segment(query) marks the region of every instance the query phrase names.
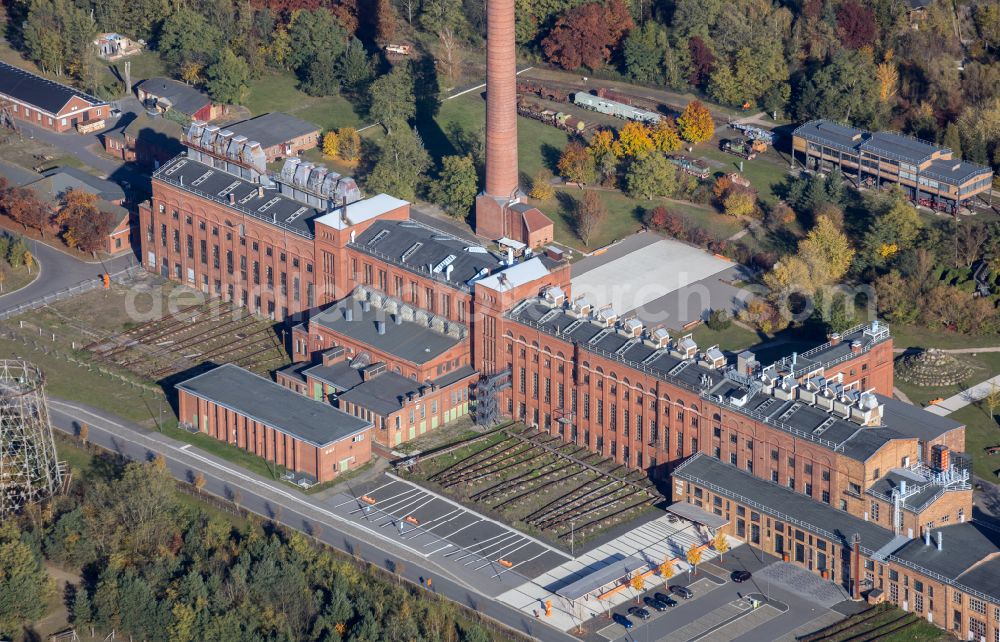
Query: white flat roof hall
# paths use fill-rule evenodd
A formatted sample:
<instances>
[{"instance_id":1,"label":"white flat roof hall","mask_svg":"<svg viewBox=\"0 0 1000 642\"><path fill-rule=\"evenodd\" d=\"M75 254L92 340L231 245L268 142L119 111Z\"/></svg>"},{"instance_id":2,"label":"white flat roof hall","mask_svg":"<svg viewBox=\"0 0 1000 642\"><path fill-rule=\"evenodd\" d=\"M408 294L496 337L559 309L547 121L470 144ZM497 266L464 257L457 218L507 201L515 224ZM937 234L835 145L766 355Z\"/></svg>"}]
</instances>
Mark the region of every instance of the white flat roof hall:
<instances>
[{"instance_id":1,"label":"white flat roof hall","mask_svg":"<svg viewBox=\"0 0 1000 642\"><path fill-rule=\"evenodd\" d=\"M583 259L573 266L572 289L573 298L583 295L597 308L610 303L620 316L632 312L647 324L662 323L675 330L701 317L706 309L733 308L738 291L719 279L734 280L740 268L737 264L676 240L665 239L653 233L645 232L627 238L603 254Z\"/></svg>"}]
</instances>

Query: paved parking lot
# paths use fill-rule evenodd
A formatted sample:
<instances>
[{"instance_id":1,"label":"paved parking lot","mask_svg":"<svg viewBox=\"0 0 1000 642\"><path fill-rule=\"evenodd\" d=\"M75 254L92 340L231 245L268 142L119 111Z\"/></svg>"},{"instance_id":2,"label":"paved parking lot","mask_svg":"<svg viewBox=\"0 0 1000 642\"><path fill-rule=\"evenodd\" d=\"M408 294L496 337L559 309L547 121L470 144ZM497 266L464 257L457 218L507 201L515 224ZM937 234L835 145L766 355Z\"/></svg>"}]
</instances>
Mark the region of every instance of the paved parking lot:
<instances>
[{"instance_id":1,"label":"paved parking lot","mask_svg":"<svg viewBox=\"0 0 1000 642\"><path fill-rule=\"evenodd\" d=\"M569 560L569 556L546 544L505 525L468 509L453 501L414 484L389 475L384 475L369 483L353 487L350 495L342 494L327 501L334 502L334 509L370 529L398 540L416 553L445 565L454 572L487 576L498 591L509 585L542 573ZM370 504L365 497L375 501Z\"/></svg>"}]
</instances>

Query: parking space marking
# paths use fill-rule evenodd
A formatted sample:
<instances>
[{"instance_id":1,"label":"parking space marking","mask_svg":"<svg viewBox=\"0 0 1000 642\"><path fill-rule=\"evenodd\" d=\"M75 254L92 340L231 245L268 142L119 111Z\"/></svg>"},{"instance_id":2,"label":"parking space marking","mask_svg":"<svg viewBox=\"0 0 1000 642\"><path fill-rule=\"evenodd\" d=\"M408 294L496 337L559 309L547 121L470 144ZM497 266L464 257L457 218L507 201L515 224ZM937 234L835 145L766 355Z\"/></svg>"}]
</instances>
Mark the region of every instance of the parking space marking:
<instances>
[{"instance_id":1,"label":"parking space marking","mask_svg":"<svg viewBox=\"0 0 1000 642\"><path fill-rule=\"evenodd\" d=\"M441 536L446 539L447 539L459 532L474 525L482 522L482 519L477 519L477 520L452 532L447 535Z\"/></svg>"},{"instance_id":2,"label":"parking space marking","mask_svg":"<svg viewBox=\"0 0 1000 642\"><path fill-rule=\"evenodd\" d=\"M433 518L422 523L423 530L430 532L429 531L438 526L430 527L428 525L441 520L449 516L453 515L458 516L462 511L456 509L435 518ZM454 520L454 517L450 518Z\"/></svg>"}]
</instances>

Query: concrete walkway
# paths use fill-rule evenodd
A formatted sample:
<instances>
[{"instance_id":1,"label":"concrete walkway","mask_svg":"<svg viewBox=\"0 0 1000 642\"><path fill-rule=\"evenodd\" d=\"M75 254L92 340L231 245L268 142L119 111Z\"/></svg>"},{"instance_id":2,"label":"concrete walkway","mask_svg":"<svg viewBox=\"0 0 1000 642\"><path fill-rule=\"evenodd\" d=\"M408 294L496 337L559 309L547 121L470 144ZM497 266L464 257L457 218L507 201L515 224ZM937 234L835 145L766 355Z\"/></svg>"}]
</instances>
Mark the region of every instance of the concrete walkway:
<instances>
[{"instance_id":1,"label":"concrete walkway","mask_svg":"<svg viewBox=\"0 0 1000 642\"><path fill-rule=\"evenodd\" d=\"M978 401L984 398L995 388L1000 389L1000 374L976 385L962 391L957 394L950 397L939 403L925 408L927 411L940 416L945 416L962 408Z\"/></svg>"}]
</instances>

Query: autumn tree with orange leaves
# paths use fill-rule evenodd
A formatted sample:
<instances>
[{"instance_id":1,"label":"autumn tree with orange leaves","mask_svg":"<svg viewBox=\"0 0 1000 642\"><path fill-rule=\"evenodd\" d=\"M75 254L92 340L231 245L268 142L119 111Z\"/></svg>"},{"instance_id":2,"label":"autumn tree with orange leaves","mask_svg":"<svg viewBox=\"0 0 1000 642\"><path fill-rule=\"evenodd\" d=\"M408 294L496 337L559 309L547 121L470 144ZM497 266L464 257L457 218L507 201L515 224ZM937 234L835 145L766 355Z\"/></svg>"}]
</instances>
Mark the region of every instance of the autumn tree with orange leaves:
<instances>
[{"instance_id":1,"label":"autumn tree with orange leaves","mask_svg":"<svg viewBox=\"0 0 1000 642\"><path fill-rule=\"evenodd\" d=\"M628 31L635 26L627 5L621 0L611 0L607 2L592 2L576 7L559 17L549 34L540 44L547 59L565 69L576 69L583 67L598 69L608 62Z\"/></svg>"},{"instance_id":2,"label":"autumn tree with orange leaves","mask_svg":"<svg viewBox=\"0 0 1000 642\"><path fill-rule=\"evenodd\" d=\"M96 196L80 189L72 189L67 191L63 198L62 205L56 215L55 221L62 229L63 238L68 246L89 252L96 252L104 247L104 243L116 223L112 214L99 210Z\"/></svg>"}]
</instances>

